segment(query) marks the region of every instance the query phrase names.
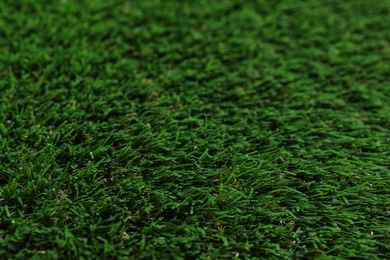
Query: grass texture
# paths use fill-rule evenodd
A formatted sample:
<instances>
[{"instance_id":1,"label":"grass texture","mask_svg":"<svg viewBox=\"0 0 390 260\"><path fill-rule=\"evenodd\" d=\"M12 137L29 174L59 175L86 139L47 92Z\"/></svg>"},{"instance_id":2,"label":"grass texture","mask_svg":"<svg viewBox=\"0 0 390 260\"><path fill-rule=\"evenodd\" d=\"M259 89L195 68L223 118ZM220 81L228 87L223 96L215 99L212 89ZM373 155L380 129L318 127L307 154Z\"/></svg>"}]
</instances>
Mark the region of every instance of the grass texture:
<instances>
[{"instance_id":1,"label":"grass texture","mask_svg":"<svg viewBox=\"0 0 390 260\"><path fill-rule=\"evenodd\" d=\"M383 259L390 258L390 0L337 0L223 0L219 1L139 0L130 1L24 0L2 0L0 7L0 259Z\"/></svg>"}]
</instances>

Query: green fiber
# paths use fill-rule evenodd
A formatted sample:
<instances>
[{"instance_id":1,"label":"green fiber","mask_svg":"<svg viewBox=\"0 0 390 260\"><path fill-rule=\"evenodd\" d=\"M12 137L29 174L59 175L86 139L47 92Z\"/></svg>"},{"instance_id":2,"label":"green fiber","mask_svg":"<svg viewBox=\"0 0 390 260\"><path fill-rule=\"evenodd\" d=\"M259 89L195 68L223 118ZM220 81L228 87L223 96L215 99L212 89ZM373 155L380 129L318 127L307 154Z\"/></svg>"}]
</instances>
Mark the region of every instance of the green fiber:
<instances>
[{"instance_id":1,"label":"green fiber","mask_svg":"<svg viewBox=\"0 0 390 260\"><path fill-rule=\"evenodd\" d=\"M1 0L0 5L0 259L333 259L390 259L390 0L164 0Z\"/></svg>"}]
</instances>

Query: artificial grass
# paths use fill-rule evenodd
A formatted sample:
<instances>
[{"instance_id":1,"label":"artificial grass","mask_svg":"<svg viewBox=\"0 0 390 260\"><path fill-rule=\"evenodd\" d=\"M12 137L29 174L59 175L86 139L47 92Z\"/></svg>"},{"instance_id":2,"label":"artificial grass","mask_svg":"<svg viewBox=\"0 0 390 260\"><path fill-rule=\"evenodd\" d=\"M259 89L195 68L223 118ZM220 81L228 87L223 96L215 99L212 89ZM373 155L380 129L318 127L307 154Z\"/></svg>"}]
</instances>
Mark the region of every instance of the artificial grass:
<instances>
[{"instance_id":1,"label":"artificial grass","mask_svg":"<svg viewBox=\"0 0 390 260\"><path fill-rule=\"evenodd\" d=\"M386 0L265 1L261 0L187 1L85 1L67 0L61 1L5 0L0 2L0 148L0 258L7 259L363 259L390 259L390 133L390 48L390 2Z\"/></svg>"}]
</instances>

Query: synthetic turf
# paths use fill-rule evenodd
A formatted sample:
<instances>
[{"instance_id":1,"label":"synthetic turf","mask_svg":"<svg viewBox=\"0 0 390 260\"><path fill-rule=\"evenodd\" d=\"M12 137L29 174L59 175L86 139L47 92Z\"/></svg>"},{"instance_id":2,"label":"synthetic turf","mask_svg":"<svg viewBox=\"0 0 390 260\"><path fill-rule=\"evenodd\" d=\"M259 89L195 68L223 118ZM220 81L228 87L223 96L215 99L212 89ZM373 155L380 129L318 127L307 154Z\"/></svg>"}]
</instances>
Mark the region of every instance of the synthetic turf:
<instances>
[{"instance_id":1,"label":"synthetic turf","mask_svg":"<svg viewBox=\"0 0 390 260\"><path fill-rule=\"evenodd\" d=\"M6 259L348 259L390 259L390 81L390 2L386 0L265 1L261 0L181 1L168 0L120 1L63 1L3 0L0 5L0 257Z\"/></svg>"}]
</instances>

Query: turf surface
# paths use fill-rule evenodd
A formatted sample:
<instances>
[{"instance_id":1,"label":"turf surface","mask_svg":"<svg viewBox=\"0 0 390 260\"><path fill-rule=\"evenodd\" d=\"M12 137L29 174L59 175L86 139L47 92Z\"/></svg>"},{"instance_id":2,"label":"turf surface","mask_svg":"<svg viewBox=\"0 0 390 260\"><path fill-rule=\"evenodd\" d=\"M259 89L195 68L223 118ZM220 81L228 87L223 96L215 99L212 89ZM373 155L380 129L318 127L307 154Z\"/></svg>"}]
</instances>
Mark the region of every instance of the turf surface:
<instances>
[{"instance_id":1,"label":"turf surface","mask_svg":"<svg viewBox=\"0 0 390 260\"><path fill-rule=\"evenodd\" d=\"M120 1L34 0L2 0L0 7L0 258L7 259L335 259L390 259L390 47L390 0L336 0L284 1L246 0L197 1L151 0Z\"/></svg>"}]
</instances>

